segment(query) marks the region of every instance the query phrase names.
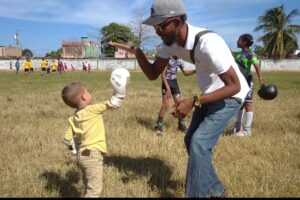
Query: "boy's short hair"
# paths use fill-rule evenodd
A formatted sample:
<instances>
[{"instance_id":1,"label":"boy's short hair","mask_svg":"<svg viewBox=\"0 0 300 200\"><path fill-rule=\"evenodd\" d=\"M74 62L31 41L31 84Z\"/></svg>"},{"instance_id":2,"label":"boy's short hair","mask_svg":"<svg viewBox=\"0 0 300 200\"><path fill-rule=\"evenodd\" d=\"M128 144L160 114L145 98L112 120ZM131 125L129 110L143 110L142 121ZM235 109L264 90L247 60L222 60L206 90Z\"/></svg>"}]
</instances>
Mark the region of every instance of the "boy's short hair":
<instances>
[{"instance_id":1,"label":"boy's short hair","mask_svg":"<svg viewBox=\"0 0 300 200\"><path fill-rule=\"evenodd\" d=\"M69 106L73 108L78 108L80 103L80 97L82 93L86 88L87 87L83 84L79 82L72 82L64 87L61 93L61 96L64 102Z\"/></svg>"}]
</instances>

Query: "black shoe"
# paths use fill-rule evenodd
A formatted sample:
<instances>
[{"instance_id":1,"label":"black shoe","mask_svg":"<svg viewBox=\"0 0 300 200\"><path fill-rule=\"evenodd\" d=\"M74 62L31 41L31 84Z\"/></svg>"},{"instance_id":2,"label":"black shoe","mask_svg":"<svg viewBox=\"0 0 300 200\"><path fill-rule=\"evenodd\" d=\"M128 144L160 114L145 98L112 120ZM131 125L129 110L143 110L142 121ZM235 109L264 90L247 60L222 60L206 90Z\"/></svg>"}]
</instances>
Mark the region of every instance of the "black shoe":
<instances>
[{"instance_id":1,"label":"black shoe","mask_svg":"<svg viewBox=\"0 0 300 200\"><path fill-rule=\"evenodd\" d=\"M159 123L156 123L155 130L158 135L162 135L163 133L163 124Z\"/></svg>"}]
</instances>

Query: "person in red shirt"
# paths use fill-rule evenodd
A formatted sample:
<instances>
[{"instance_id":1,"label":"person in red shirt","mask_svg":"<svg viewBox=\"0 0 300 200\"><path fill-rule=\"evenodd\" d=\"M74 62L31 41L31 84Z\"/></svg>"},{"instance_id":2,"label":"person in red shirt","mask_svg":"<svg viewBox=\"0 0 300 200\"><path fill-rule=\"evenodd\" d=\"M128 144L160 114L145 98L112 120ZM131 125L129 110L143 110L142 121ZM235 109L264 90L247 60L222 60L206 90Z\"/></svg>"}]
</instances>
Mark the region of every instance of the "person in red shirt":
<instances>
[{"instance_id":1,"label":"person in red shirt","mask_svg":"<svg viewBox=\"0 0 300 200\"><path fill-rule=\"evenodd\" d=\"M62 71L64 71L64 67L62 62L59 58L58 61L58 71L61 75Z\"/></svg>"},{"instance_id":2,"label":"person in red shirt","mask_svg":"<svg viewBox=\"0 0 300 200\"><path fill-rule=\"evenodd\" d=\"M91 66L89 62L88 64L88 72L92 71L91 70Z\"/></svg>"}]
</instances>

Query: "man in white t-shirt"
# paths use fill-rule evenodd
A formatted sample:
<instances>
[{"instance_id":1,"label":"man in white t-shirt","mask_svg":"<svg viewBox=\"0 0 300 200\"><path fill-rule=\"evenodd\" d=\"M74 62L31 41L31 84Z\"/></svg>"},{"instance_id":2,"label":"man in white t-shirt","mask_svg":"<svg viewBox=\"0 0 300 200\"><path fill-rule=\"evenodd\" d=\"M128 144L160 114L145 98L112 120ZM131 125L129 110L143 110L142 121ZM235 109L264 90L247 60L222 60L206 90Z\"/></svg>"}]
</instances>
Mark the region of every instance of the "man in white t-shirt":
<instances>
[{"instance_id":1,"label":"man in white t-shirt","mask_svg":"<svg viewBox=\"0 0 300 200\"><path fill-rule=\"evenodd\" d=\"M173 115L177 118L183 117L190 113L195 107L190 125L184 139L189 157L187 172L185 197L222 197L225 193L224 187L215 172L212 162L212 151L220 136L235 114L240 108L249 90L248 84L239 69L225 41L216 33L210 32L202 35L198 41L195 40L196 35L200 32L206 31L206 29L195 27L186 22L187 18L182 0L155 0L151 8L151 16L146 20L143 23L154 27L158 36L162 39L162 43L159 55L153 63L148 61L141 49L130 45L110 42L110 45L124 49L136 55L137 60L141 68L147 77L151 80L157 79L168 63L170 57L175 55L182 59L195 64L199 87L200 89L199 94L183 99L177 104ZM197 45L194 47L195 41Z\"/></svg>"}]
</instances>

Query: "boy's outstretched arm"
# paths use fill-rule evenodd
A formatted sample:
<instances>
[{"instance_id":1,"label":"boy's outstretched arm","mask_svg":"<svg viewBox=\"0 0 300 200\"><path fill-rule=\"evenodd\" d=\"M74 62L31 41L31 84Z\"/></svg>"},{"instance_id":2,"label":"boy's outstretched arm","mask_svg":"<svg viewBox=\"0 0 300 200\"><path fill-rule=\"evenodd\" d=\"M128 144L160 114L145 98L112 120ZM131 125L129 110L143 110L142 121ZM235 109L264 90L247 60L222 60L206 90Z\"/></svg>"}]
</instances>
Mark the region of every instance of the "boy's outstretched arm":
<instances>
[{"instance_id":1,"label":"boy's outstretched arm","mask_svg":"<svg viewBox=\"0 0 300 200\"><path fill-rule=\"evenodd\" d=\"M66 145L69 149L70 154L72 155L76 155L77 153L76 147L75 144L73 137L73 134L71 126L69 124L68 130L63 134L62 139L62 143Z\"/></svg>"}]
</instances>

